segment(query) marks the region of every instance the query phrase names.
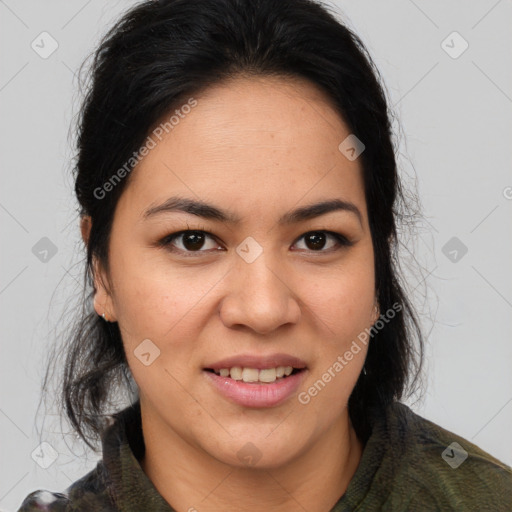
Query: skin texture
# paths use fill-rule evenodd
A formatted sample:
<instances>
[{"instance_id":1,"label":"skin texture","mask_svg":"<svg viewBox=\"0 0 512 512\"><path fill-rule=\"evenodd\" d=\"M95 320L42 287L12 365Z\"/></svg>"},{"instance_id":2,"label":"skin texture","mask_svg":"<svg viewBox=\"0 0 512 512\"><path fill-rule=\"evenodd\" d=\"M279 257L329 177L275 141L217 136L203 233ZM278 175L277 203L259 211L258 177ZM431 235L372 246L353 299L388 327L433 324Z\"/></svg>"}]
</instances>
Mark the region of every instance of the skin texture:
<instances>
[{"instance_id":1,"label":"skin texture","mask_svg":"<svg viewBox=\"0 0 512 512\"><path fill-rule=\"evenodd\" d=\"M349 161L337 147L351 133L322 91L305 80L273 77L240 77L196 95L197 104L134 169L116 209L109 248L109 272L97 263L95 311L119 323L130 368L139 387L146 453L141 465L162 496L177 510L182 511L329 510L344 492L359 463L363 447L349 421L347 401L365 362L366 346L305 406L294 395L279 406L253 409L237 405L220 395L205 378L203 368L215 361L238 354L290 354L304 360L308 367L299 392L310 388L378 317L375 301L374 255L368 221L360 161ZM174 195L205 201L242 217L240 225L230 225L180 212L161 213L145 219L143 213ZM291 226L279 226L276 219L289 210L330 198L353 202L361 212L362 224L354 213L338 210ZM188 229L208 231L202 247L178 237L167 248L157 245L166 235ZM160 349L160 356L146 367L133 353L144 339L149 339ZM306 232L336 231L355 243L345 248L328 234L318 249L305 239ZM254 238L264 251L254 262L248 264L235 250L248 237ZM257 448L260 460L250 467L236 455L249 441Z\"/></svg>"}]
</instances>

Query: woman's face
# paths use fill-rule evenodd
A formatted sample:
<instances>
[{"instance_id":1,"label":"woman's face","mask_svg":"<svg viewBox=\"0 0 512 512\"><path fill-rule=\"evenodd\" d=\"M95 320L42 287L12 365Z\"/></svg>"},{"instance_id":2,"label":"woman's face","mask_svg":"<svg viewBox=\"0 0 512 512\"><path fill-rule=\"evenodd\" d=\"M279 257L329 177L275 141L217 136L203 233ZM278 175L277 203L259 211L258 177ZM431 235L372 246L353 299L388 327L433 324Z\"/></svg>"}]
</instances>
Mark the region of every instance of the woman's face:
<instances>
[{"instance_id":1,"label":"woman's face","mask_svg":"<svg viewBox=\"0 0 512 512\"><path fill-rule=\"evenodd\" d=\"M135 168L116 208L109 247L110 273L105 276L106 287L97 279L96 309L119 323L129 366L139 387L144 423L195 449L202 454L235 466L257 461L259 467L278 467L307 452L337 429L348 428L347 401L361 371L367 347L359 342L359 351L354 350L353 340L376 320L373 247L368 222L360 160L346 157L338 147L351 133L320 91L307 82L273 78L238 78L226 85L212 87L196 98L196 106L180 110L179 122L164 135ZM172 208L175 197L208 204L231 220L222 220L220 215L205 215L212 210L195 208L197 215ZM342 201L352 206L322 212L322 208L301 217L301 209L326 201ZM296 369L291 376L279 377L287 365ZM170 238L171 234L190 229L200 231ZM353 245L345 245L330 233L338 234Z\"/></svg>"}]
</instances>

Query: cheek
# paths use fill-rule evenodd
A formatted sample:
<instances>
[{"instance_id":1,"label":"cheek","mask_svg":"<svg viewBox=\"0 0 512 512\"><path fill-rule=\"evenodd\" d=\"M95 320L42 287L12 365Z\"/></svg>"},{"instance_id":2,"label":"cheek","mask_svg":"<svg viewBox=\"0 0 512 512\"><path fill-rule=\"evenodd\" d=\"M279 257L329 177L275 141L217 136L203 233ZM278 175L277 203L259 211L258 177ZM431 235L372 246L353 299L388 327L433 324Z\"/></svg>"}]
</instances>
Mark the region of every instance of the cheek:
<instances>
[{"instance_id":1,"label":"cheek","mask_svg":"<svg viewBox=\"0 0 512 512\"><path fill-rule=\"evenodd\" d=\"M142 394L153 403L156 397L164 401L171 395L175 404L180 404L178 410L184 410L193 405L188 395L182 392L184 386L191 378L189 364L197 348L196 344L189 342L198 338L202 320L198 316L201 312L201 299L212 285L207 282L199 283L187 282L186 276L172 272L153 261L140 259L141 263L136 265L126 257L121 265L116 268L117 277L130 275L130 279L120 279L116 288L115 305L128 364ZM146 359L147 365L144 360L144 354L149 354Z\"/></svg>"},{"instance_id":2,"label":"cheek","mask_svg":"<svg viewBox=\"0 0 512 512\"><path fill-rule=\"evenodd\" d=\"M337 342L355 336L369 324L373 307L375 294L375 285L373 267L359 264L357 265L347 265L324 274L317 274L303 280L301 296L306 297L306 303L313 312L323 323L327 330L327 334L332 336L333 340Z\"/></svg>"},{"instance_id":3,"label":"cheek","mask_svg":"<svg viewBox=\"0 0 512 512\"><path fill-rule=\"evenodd\" d=\"M318 343L315 349L316 359L312 373L303 391L301 404L310 404L316 415L326 420L335 418L340 408L345 406L363 367L368 348L368 338L367 333L372 324L372 317L375 293L375 283L373 267L373 254L368 250L344 261L340 267L331 271L326 275L311 276L302 286L310 288L307 304L317 320L316 324L322 332L322 343ZM339 407L331 407L335 403Z\"/></svg>"},{"instance_id":4,"label":"cheek","mask_svg":"<svg viewBox=\"0 0 512 512\"><path fill-rule=\"evenodd\" d=\"M299 403L310 408L308 417L315 423L324 425L334 421L346 405L363 367L368 348L368 337L366 333L371 326L371 314L374 299L373 276L370 271L362 278L354 274L330 281L328 288L324 287L322 292L318 286L314 287L314 293L310 298L309 304L318 320L317 324L322 332L321 342L315 346L315 362L310 376L307 380L298 397Z\"/></svg>"},{"instance_id":5,"label":"cheek","mask_svg":"<svg viewBox=\"0 0 512 512\"><path fill-rule=\"evenodd\" d=\"M145 257L137 257L134 251L133 257L126 254L117 260L118 264L112 266L112 275L115 286L114 304L119 323L126 335L123 339L125 343L130 346L146 338L157 340L160 344L166 339L173 338L173 343L191 337L186 334L195 326L196 330L199 324L197 316L205 297L217 281L211 276L196 270L179 268L163 261Z\"/></svg>"}]
</instances>

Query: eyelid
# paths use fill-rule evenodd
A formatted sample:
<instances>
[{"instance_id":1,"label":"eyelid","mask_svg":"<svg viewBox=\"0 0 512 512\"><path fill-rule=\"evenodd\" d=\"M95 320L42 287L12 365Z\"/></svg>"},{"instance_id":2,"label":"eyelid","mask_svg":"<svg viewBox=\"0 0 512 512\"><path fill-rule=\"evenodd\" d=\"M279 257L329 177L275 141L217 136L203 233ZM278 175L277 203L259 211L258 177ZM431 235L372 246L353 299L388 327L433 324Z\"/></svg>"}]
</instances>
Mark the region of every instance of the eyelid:
<instances>
[{"instance_id":1,"label":"eyelid","mask_svg":"<svg viewBox=\"0 0 512 512\"><path fill-rule=\"evenodd\" d=\"M187 257L192 256L199 255L203 253L209 254L212 250L185 251L174 247L170 249L172 247L171 242L183 235L190 232L198 232L206 235L216 241L217 241L217 237L205 228L201 226L197 228L190 228L187 223L187 229L173 232L160 239L157 245L160 247L167 248L170 252L177 253L184 255ZM353 246L355 242L351 240L343 234L333 231L325 229L313 229L305 232L298 237L293 243L294 246L296 243L307 235L313 233L324 233L332 238L334 238L338 245L338 247L318 251L310 250L307 252L321 255L340 251L341 249Z\"/></svg>"},{"instance_id":2,"label":"eyelid","mask_svg":"<svg viewBox=\"0 0 512 512\"><path fill-rule=\"evenodd\" d=\"M213 233L209 232L205 227L200 226L196 228L190 228L187 222L187 229L183 230L176 231L165 236L157 242L157 245L165 248L166 247L170 246L171 241L177 238L182 235L186 234L190 232L197 232L202 233L217 241L217 237ZM185 251L191 253L199 253L206 252L208 251ZM179 249L177 251L181 252L185 252Z\"/></svg>"}]
</instances>

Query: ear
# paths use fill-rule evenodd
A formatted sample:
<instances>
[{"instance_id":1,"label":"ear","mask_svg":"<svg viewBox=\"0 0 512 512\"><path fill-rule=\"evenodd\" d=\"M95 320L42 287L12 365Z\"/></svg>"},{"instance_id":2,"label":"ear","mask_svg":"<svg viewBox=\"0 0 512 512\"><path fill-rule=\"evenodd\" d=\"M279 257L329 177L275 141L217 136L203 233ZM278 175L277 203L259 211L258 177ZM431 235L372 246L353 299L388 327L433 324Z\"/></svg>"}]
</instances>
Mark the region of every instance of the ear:
<instances>
[{"instance_id":1,"label":"ear","mask_svg":"<svg viewBox=\"0 0 512 512\"><path fill-rule=\"evenodd\" d=\"M97 258L93 255L93 264L94 288L95 292L94 297L94 309L99 316L105 315L105 320L111 322L117 321L112 297L111 288L107 273ZM80 226L82 238L86 246L88 246L91 228L92 228L92 220L90 216L86 215L81 218Z\"/></svg>"},{"instance_id":2,"label":"ear","mask_svg":"<svg viewBox=\"0 0 512 512\"><path fill-rule=\"evenodd\" d=\"M90 232L92 225L92 221L90 216L88 215L83 215L80 220L80 227L82 238L87 248L88 244Z\"/></svg>"},{"instance_id":3,"label":"ear","mask_svg":"<svg viewBox=\"0 0 512 512\"><path fill-rule=\"evenodd\" d=\"M374 305L372 311L371 324L373 325L376 323L380 316L380 310L378 302L378 300L375 296Z\"/></svg>"}]
</instances>

